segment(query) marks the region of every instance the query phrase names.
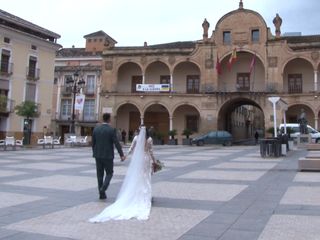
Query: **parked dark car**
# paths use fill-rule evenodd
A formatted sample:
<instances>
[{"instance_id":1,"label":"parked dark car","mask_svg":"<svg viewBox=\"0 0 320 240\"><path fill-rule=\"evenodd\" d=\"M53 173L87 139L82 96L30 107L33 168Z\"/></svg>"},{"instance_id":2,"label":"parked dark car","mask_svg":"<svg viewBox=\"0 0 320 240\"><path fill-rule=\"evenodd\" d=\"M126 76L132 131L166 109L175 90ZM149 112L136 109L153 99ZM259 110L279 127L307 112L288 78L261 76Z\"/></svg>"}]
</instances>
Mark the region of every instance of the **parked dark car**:
<instances>
[{"instance_id":1,"label":"parked dark car","mask_svg":"<svg viewBox=\"0 0 320 240\"><path fill-rule=\"evenodd\" d=\"M232 136L229 132L225 131L211 131L206 134L196 137L192 139L192 144L196 144L198 146L202 146L205 144L221 144L225 146L231 146L233 141L233 137Z\"/></svg>"}]
</instances>

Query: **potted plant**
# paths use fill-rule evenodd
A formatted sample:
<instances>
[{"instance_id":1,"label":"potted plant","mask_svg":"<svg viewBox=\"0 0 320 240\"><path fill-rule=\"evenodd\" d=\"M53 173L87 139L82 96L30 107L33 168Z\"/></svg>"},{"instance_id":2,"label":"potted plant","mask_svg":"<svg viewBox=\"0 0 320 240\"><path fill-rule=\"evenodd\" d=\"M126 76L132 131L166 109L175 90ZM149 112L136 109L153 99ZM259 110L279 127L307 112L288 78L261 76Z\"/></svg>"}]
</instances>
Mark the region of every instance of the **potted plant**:
<instances>
[{"instance_id":1,"label":"potted plant","mask_svg":"<svg viewBox=\"0 0 320 240\"><path fill-rule=\"evenodd\" d=\"M183 139L183 145L191 145L191 140L193 140L189 138L192 133L193 133L190 129L186 128L185 130L184 128L182 135L183 135L187 138Z\"/></svg>"},{"instance_id":2,"label":"potted plant","mask_svg":"<svg viewBox=\"0 0 320 240\"><path fill-rule=\"evenodd\" d=\"M153 144L156 145L163 145L164 140L163 142L163 140L164 134L160 132L156 132L154 133Z\"/></svg>"},{"instance_id":3,"label":"potted plant","mask_svg":"<svg viewBox=\"0 0 320 240\"><path fill-rule=\"evenodd\" d=\"M169 142L168 140L168 145L177 145L177 139L175 139L175 137L177 134L177 133L176 129L173 129L169 131L168 134L170 137Z\"/></svg>"}]
</instances>

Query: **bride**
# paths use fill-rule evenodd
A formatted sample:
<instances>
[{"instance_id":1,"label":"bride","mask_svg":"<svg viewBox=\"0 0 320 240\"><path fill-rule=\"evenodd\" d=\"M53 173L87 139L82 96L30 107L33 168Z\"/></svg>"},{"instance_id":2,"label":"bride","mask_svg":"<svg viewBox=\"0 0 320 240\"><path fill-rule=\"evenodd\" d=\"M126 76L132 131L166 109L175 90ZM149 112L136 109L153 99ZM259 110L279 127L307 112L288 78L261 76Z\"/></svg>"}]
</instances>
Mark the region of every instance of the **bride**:
<instances>
[{"instance_id":1,"label":"bride","mask_svg":"<svg viewBox=\"0 0 320 240\"><path fill-rule=\"evenodd\" d=\"M138 135L134 139L128 153L129 155L133 150L133 154L124 180L115 202L106 208L99 214L88 221L93 222L102 222L110 220L122 220L136 218L139 220L147 220L149 216L151 207L151 160L155 162L152 149L152 139L149 135L148 132L144 126L142 126Z\"/></svg>"}]
</instances>

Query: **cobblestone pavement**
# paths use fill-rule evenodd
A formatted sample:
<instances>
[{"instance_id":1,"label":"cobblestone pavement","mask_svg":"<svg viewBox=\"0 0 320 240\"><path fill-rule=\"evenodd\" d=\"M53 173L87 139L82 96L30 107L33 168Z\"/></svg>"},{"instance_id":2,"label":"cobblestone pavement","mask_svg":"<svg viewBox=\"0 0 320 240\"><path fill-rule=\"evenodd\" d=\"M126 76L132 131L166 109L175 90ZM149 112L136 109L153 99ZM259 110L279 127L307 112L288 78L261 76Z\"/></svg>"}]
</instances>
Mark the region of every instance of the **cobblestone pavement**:
<instances>
[{"instance_id":1,"label":"cobblestone pavement","mask_svg":"<svg viewBox=\"0 0 320 240\"><path fill-rule=\"evenodd\" d=\"M174 240L208 239L231 240L311 240L320 239L320 172L297 172L297 160L306 154L306 150L300 149L289 152L287 156L279 158L260 158L259 146L235 146L231 147L209 146L202 147L190 146L154 146L155 157L164 162L166 168L152 176L153 204L149 221L128 220L124 221L112 221L96 224L89 223L88 219L98 213L115 200L130 160L121 163L119 158L115 158L115 174L107 193L108 198L105 202L98 199L94 159L91 156L91 149L86 147L76 148L34 149L11 151L0 151L0 239L60 240L73 239L93 240L108 239L126 240L132 239L147 240L151 239Z\"/></svg>"}]
</instances>

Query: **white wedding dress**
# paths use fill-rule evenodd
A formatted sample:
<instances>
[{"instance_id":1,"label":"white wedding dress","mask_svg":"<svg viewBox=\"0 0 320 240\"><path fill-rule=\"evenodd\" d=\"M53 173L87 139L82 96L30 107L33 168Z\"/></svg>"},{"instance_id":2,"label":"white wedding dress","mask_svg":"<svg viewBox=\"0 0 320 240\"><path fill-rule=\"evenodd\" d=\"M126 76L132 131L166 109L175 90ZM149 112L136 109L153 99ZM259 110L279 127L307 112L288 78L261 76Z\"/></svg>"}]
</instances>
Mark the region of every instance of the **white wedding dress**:
<instances>
[{"instance_id":1,"label":"white wedding dress","mask_svg":"<svg viewBox=\"0 0 320 240\"><path fill-rule=\"evenodd\" d=\"M106 208L99 214L88 221L93 222L102 222L110 220L122 220L134 218L141 220L147 220L149 216L151 208L151 166L150 162L153 157L152 148L152 138L146 139L146 131L145 127L142 127L138 136L136 136L130 149L129 154L133 149L133 154L125 178L115 202Z\"/></svg>"}]
</instances>

